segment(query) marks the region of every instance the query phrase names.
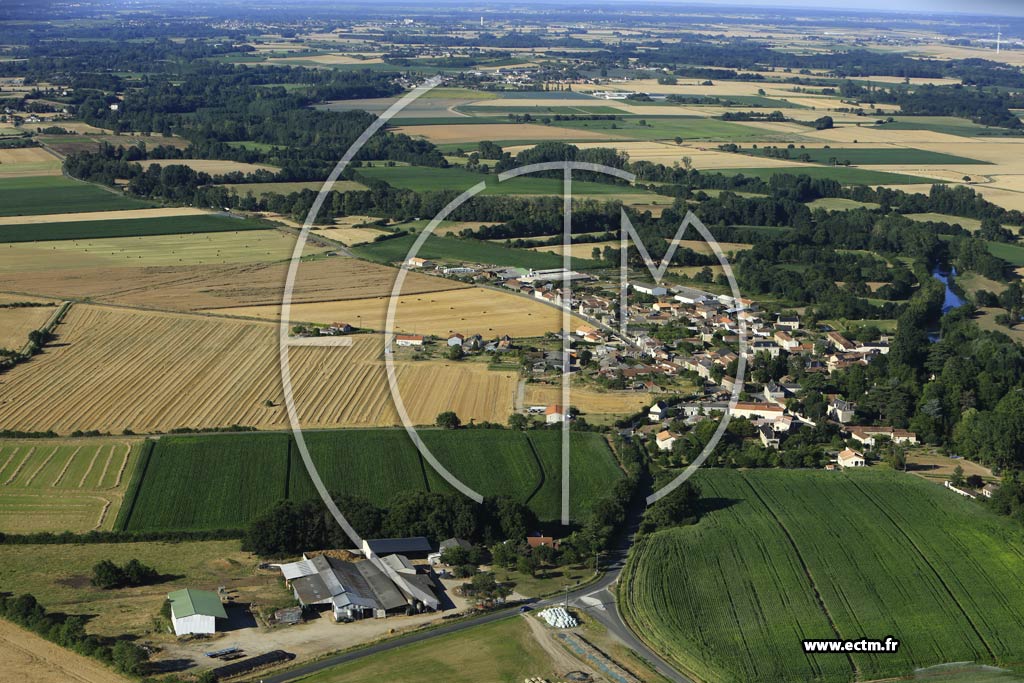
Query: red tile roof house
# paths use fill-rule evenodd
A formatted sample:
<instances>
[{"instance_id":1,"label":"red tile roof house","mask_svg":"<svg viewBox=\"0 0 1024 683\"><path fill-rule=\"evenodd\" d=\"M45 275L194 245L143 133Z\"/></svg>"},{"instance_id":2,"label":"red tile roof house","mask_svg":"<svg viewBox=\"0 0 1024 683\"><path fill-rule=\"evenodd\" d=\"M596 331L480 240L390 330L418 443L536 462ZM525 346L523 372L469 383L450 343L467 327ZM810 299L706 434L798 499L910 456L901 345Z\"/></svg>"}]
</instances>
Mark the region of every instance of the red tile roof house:
<instances>
[{"instance_id":1,"label":"red tile roof house","mask_svg":"<svg viewBox=\"0 0 1024 683\"><path fill-rule=\"evenodd\" d=\"M395 335L395 341L398 346L406 347L415 346L423 346L424 342L424 337L421 335Z\"/></svg>"}]
</instances>

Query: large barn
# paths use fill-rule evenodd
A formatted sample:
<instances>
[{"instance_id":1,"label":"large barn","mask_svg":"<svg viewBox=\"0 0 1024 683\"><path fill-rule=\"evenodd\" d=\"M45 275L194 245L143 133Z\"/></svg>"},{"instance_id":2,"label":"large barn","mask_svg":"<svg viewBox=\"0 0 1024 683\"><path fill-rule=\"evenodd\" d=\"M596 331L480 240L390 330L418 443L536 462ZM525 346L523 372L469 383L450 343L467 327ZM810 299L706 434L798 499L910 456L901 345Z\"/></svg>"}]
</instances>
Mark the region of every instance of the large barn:
<instances>
[{"instance_id":1,"label":"large barn","mask_svg":"<svg viewBox=\"0 0 1024 683\"><path fill-rule=\"evenodd\" d=\"M216 630L216 619L227 619L227 615L219 597L215 592L202 590L184 589L169 593L167 597L171 604L172 623L176 635L180 636L194 634L213 634Z\"/></svg>"}]
</instances>

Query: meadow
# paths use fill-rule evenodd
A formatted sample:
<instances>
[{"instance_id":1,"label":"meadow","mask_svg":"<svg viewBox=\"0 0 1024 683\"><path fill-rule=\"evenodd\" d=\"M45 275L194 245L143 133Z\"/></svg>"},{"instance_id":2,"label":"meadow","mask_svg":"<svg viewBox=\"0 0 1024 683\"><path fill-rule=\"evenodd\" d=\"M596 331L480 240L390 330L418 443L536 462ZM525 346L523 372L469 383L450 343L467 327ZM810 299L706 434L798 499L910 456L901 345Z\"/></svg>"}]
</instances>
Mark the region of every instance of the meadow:
<instances>
[{"instance_id":1,"label":"meadow","mask_svg":"<svg viewBox=\"0 0 1024 683\"><path fill-rule=\"evenodd\" d=\"M843 683L908 675L916 669L947 662L1011 665L1021 662L1024 651L1024 595L1014 589L1024 578L1024 532L1010 520L996 517L980 505L916 477L881 469L844 473L774 470L741 472L704 469L693 479L703 490L706 511L697 525L660 531L643 539L632 551L620 589L620 602L633 629L683 669L704 680L747 682L797 680ZM800 639L881 638L891 635L901 640L898 653L805 656Z\"/></svg>"},{"instance_id":2,"label":"meadow","mask_svg":"<svg viewBox=\"0 0 1024 683\"><path fill-rule=\"evenodd\" d=\"M899 131L928 131L963 137L1018 137L1023 134L1018 131L1012 131L1008 129L981 125L964 118L948 116L936 116L932 117L918 116L897 116L895 121L870 128L877 129Z\"/></svg>"},{"instance_id":3,"label":"meadow","mask_svg":"<svg viewBox=\"0 0 1024 683\"><path fill-rule=\"evenodd\" d=\"M448 190L465 191L481 182L486 182L487 187L479 194L486 195L561 195L563 191L563 180L559 177L546 177L526 175L499 182L497 175L476 173L457 168L442 169L417 166L390 166L376 165L357 169L358 176L383 181L394 187L422 192ZM573 194L584 195L618 195L636 193L641 191L628 185L582 181L573 181Z\"/></svg>"},{"instance_id":4,"label":"meadow","mask_svg":"<svg viewBox=\"0 0 1024 683\"><path fill-rule=\"evenodd\" d=\"M94 185L57 176L34 176L32 177L0 178L0 216L32 215L73 212L138 209L152 207L151 203L128 198Z\"/></svg>"},{"instance_id":5,"label":"meadow","mask_svg":"<svg viewBox=\"0 0 1024 683\"><path fill-rule=\"evenodd\" d=\"M149 458L139 466L125 506L116 527L128 531L238 529L283 498L299 501L318 497L290 434L226 434L206 436L163 436L157 441ZM518 432L503 430L420 430L420 436L443 465L484 496L508 495L532 508L543 522L560 519L561 430ZM356 494L383 508L408 491L454 491L422 458L403 429L357 429L305 432L305 437L316 468L329 491ZM579 520L621 474L611 451L601 434L572 433L572 519Z\"/></svg>"},{"instance_id":6,"label":"meadow","mask_svg":"<svg viewBox=\"0 0 1024 683\"><path fill-rule=\"evenodd\" d=\"M80 533L100 529L111 529L138 458L137 439L60 439L6 440L0 443L0 532L22 533L74 531Z\"/></svg>"},{"instance_id":7,"label":"meadow","mask_svg":"<svg viewBox=\"0 0 1024 683\"><path fill-rule=\"evenodd\" d=\"M230 232L244 230L262 230L272 226L264 221L247 218L241 218L215 214L172 216L118 220L87 220L71 222L39 223L29 223L0 226L0 243L105 238L215 232Z\"/></svg>"}]
</instances>

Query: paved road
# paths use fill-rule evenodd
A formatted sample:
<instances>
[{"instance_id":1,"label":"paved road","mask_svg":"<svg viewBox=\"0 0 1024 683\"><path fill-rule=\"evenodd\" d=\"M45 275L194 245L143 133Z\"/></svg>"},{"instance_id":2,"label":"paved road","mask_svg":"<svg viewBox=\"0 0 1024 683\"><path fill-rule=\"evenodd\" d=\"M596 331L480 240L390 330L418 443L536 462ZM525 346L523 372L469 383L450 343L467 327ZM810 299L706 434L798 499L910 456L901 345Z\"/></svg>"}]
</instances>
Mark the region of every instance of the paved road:
<instances>
[{"instance_id":1,"label":"paved road","mask_svg":"<svg viewBox=\"0 0 1024 683\"><path fill-rule=\"evenodd\" d=\"M648 662L662 676L673 683L695 683L677 670L642 642L622 620L615 602L614 586L621 573L643 510L643 496L638 496L638 503L631 512L627 528L621 535L617 548L606 555L603 567L604 573L599 580L584 587L556 597L529 602L534 609L541 609L568 601L570 606L583 611L607 628L610 633ZM322 670L400 647L516 616L520 612L517 607L488 613L446 624L430 630L399 636L365 648L332 656L260 679L264 683L286 683Z\"/></svg>"}]
</instances>

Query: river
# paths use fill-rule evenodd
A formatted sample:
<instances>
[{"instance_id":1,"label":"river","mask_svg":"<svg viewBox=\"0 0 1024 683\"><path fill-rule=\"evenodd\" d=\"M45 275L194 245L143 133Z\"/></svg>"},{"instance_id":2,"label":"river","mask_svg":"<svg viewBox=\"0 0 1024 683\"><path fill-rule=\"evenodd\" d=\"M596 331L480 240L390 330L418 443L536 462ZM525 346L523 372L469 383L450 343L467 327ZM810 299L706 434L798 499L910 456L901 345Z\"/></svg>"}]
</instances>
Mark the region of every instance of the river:
<instances>
[{"instance_id":1,"label":"river","mask_svg":"<svg viewBox=\"0 0 1024 683\"><path fill-rule=\"evenodd\" d=\"M942 310L943 314L966 303L966 301L955 292L952 287L956 274L956 270L952 267L948 270L943 270L938 267L932 271L932 276L943 283L945 289Z\"/></svg>"}]
</instances>

